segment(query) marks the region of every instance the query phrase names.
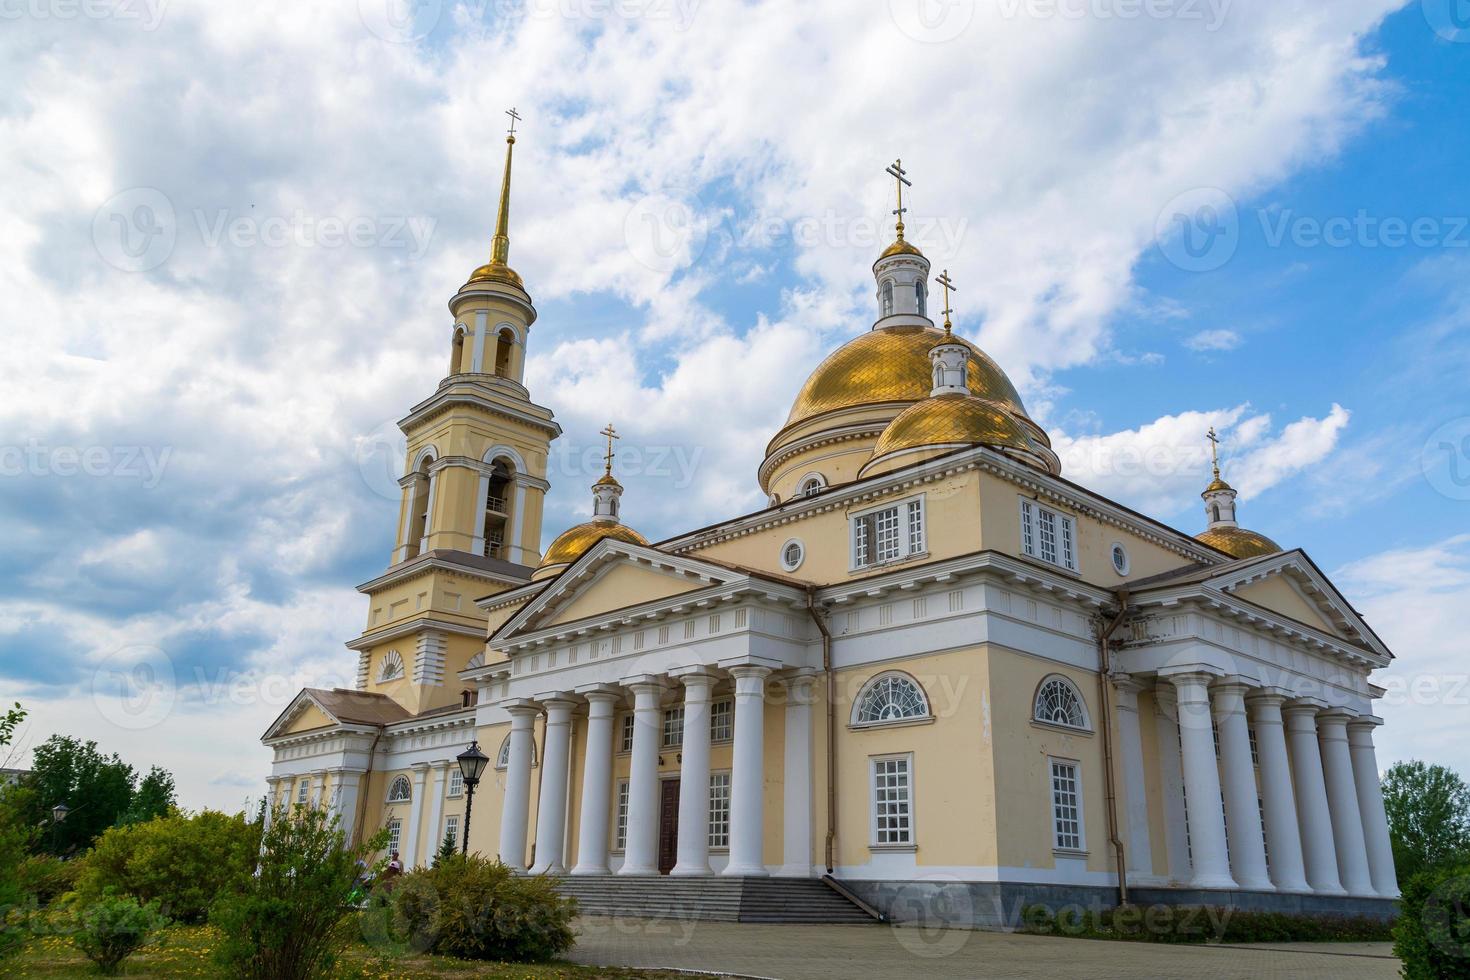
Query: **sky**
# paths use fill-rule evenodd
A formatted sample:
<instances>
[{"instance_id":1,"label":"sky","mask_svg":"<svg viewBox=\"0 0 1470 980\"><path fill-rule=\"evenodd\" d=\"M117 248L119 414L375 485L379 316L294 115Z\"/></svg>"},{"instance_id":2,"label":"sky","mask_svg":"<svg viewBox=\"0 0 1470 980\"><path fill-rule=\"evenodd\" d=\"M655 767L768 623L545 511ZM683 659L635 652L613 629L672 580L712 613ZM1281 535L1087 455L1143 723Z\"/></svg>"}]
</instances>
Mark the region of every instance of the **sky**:
<instances>
[{"instance_id":1,"label":"sky","mask_svg":"<svg viewBox=\"0 0 1470 980\"><path fill-rule=\"evenodd\" d=\"M587 516L600 427L619 425L625 518L653 540L764 506L755 468L808 372L876 318L870 264L892 235L890 161L909 171L909 235L956 281L955 326L1000 362L1062 457L1064 475L1191 533L1202 529L1207 427L1219 429L1243 524L1308 551L1398 654L1382 684L1379 764L1412 757L1461 767L1470 703L1463 610L1470 606L1470 79L1470 19L1456 0L829 0L337 0L224 4L202 0L0 0L0 378L0 702L27 705L26 748L57 732L91 738L135 765L171 768L184 806L237 808L262 793L270 757L257 738L301 686L351 685L367 602L354 588L386 568L395 533L402 416L443 377L451 332L446 300L489 252L509 106L519 110L510 257L537 304L525 382L564 428L552 451L546 537Z\"/></svg>"}]
</instances>

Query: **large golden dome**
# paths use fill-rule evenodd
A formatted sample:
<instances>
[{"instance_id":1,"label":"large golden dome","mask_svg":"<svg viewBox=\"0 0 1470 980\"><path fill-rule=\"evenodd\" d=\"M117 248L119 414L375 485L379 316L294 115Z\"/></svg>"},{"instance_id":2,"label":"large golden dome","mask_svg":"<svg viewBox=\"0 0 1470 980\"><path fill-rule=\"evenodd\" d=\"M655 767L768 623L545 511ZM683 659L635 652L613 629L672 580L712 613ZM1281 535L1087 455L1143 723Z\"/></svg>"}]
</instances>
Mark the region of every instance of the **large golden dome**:
<instances>
[{"instance_id":1,"label":"large golden dome","mask_svg":"<svg viewBox=\"0 0 1470 980\"><path fill-rule=\"evenodd\" d=\"M943 394L928 398L906 409L889 423L873 450L874 461L890 454L920 447L981 444L1006 447L1029 452L1031 447L1025 430L1002 405L982 398L960 394Z\"/></svg>"},{"instance_id":2,"label":"large golden dome","mask_svg":"<svg viewBox=\"0 0 1470 980\"><path fill-rule=\"evenodd\" d=\"M571 527L558 536L544 554L537 571L574 562L596 543L604 538L611 538L629 543L647 546L649 542L639 532L621 523L607 520L593 520Z\"/></svg>"},{"instance_id":3,"label":"large golden dome","mask_svg":"<svg viewBox=\"0 0 1470 980\"><path fill-rule=\"evenodd\" d=\"M1281 552L1282 548L1271 539L1257 532L1238 527L1226 526L1218 526L1207 530L1195 536L1196 540L1226 553L1237 559L1256 557Z\"/></svg>"},{"instance_id":4,"label":"large golden dome","mask_svg":"<svg viewBox=\"0 0 1470 980\"><path fill-rule=\"evenodd\" d=\"M897 326L870 331L853 339L828 356L809 377L797 397L787 420L787 426L833 410L869 404L923 400L929 396L932 384L930 350L944 339L943 331L933 327ZM980 348L960 338L954 338L970 347L968 383L973 395L997 403L1016 415L1026 416L1019 394L1001 369Z\"/></svg>"}]
</instances>

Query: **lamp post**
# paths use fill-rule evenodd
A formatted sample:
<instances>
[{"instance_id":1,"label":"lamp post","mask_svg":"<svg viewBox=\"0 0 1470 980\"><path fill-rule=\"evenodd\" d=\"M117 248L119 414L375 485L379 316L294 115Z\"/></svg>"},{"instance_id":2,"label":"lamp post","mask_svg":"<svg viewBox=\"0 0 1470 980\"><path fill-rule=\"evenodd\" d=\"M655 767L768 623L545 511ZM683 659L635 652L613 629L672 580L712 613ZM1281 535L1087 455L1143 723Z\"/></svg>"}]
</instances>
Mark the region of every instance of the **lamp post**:
<instances>
[{"instance_id":1,"label":"lamp post","mask_svg":"<svg viewBox=\"0 0 1470 980\"><path fill-rule=\"evenodd\" d=\"M57 848L57 840L60 823L66 819L70 809L65 803L59 803L51 809L52 825L52 847L54 852Z\"/></svg>"},{"instance_id":2,"label":"lamp post","mask_svg":"<svg viewBox=\"0 0 1470 980\"><path fill-rule=\"evenodd\" d=\"M489 761L488 757L479 750L477 740L471 742L468 749L456 757L466 789L466 804L461 853L467 854L473 798L475 790L483 772Z\"/></svg>"}]
</instances>

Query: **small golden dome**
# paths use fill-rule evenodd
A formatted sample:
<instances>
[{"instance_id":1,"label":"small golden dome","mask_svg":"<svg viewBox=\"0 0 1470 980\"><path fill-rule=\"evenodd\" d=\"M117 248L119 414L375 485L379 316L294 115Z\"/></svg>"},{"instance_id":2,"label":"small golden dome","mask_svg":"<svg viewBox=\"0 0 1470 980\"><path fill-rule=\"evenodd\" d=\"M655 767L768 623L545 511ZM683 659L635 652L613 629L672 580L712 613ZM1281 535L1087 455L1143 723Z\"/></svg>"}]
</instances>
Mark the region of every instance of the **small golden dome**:
<instances>
[{"instance_id":1,"label":"small golden dome","mask_svg":"<svg viewBox=\"0 0 1470 980\"><path fill-rule=\"evenodd\" d=\"M1213 492L1224 490L1234 490L1231 486L1220 478L1217 474L1212 481L1201 494L1202 497Z\"/></svg>"},{"instance_id":2,"label":"small golden dome","mask_svg":"<svg viewBox=\"0 0 1470 980\"><path fill-rule=\"evenodd\" d=\"M919 326L898 326L869 331L851 340L828 356L811 374L799 392L787 421L787 426L830 411L857 406L890 402L916 402L928 398L932 385L930 350L945 339L942 329ZM1026 416L1019 394L1001 369L981 349L961 338L952 338L969 346L968 387L975 396L999 403L1015 415Z\"/></svg>"},{"instance_id":3,"label":"small golden dome","mask_svg":"<svg viewBox=\"0 0 1470 980\"><path fill-rule=\"evenodd\" d=\"M621 488L622 485L610 473L606 473L596 481L593 486L611 486Z\"/></svg>"},{"instance_id":4,"label":"small golden dome","mask_svg":"<svg viewBox=\"0 0 1470 980\"><path fill-rule=\"evenodd\" d=\"M538 572L551 566L568 564L576 560L595 544L604 538L611 538L629 543L647 546L649 542L635 530L623 524L607 520L599 521L595 520L573 526L560 534L546 551L538 567Z\"/></svg>"},{"instance_id":5,"label":"small golden dome","mask_svg":"<svg viewBox=\"0 0 1470 980\"><path fill-rule=\"evenodd\" d=\"M927 399L907 408L890 422L874 447L872 459L877 460L890 454L918 447L979 444L1008 447L1025 451L1032 450L1025 429L998 403L970 395L944 394Z\"/></svg>"},{"instance_id":6,"label":"small golden dome","mask_svg":"<svg viewBox=\"0 0 1470 980\"><path fill-rule=\"evenodd\" d=\"M923 257L922 251L906 240L902 238L898 238L880 254L879 260L895 255L903 254L914 255Z\"/></svg>"},{"instance_id":7,"label":"small golden dome","mask_svg":"<svg viewBox=\"0 0 1470 980\"><path fill-rule=\"evenodd\" d=\"M523 283L521 277L506 264L493 262L477 268L472 272L466 285L479 281L489 281L506 283L523 289Z\"/></svg>"},{"instance_id":8,"label":"small golden dome","mask_svg":"<svg viewBox=\"0 0 1470 980\"><path fill-rule=\"evenodd\" d=\"M1209 529L1195 536L1195 540L1226 553L1237 559L1249 558L1277 553L1283 550L1278 544L1262 534L1239 527L1221 526Z\"/></svg>"}]
</instances>

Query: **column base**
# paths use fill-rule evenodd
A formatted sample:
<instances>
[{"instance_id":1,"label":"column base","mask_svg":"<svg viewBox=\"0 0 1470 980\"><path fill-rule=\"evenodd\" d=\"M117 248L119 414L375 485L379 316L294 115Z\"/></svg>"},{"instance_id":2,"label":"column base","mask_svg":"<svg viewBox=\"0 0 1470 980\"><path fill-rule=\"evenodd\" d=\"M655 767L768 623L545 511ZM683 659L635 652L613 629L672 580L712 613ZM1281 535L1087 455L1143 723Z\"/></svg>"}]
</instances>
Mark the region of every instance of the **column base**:
<instances>
[{"instance_id":1,"label":"column base","mask_svg":"<svg viewBox=\"0 0 1470 980\"><path fill-rule=\"evenodd\" d=\"M1347 890L1339 885L1322 886L1310 885L1311 893L1318 895L1347 896Z\"/></svg>"},{"instance_id":2,"label":"column base","mask_svg":"<svg viewBox=\"0 0 1470 980\"><path fill-rule=\"evenodd\" d=\"M535 875L553 875L560 876L566 874L566 869L564 865L558 864L537 865L532 868L529 873Z\"/></svg>"},{"instance_id":3,"label":"column base","mask_svg":"<svg viewBox=\"0 0 1470 980\"><path fill-rule=\"evenodd\" d=\"M1291 882L1284 884L1278 884L1274 886L1274 890L1278 893L1283 894L1315 894L1314 890L1303 880L1295 882Z\"/></svg>"},{"instance_id":4,"label":"column base","mask_svg":"<svg viewBox=\"0 0 1470 980\"><path fill-rule=\"evenodd\" d=\"M655 877L660 876L657 866L630 866L626 864L617 871L618 876L642 876Z\"/></svg>"},{"instance_id":5,"label":"column base","mask_svg":"<svg viewBox=\"0 0 1470 980\"><path fill-rule=\"evenodd\" d=\"M769 871L764 865L742 865L730 864L720 873L724 876L741 877L769 877Z\"/></svg>"},{"instance_id":6,"label":"column base","mask_svg":"<svg viewBox=\"0 0 1470 980\"><path fill-rule=\"evenodd\" d=\"M1265 892L1272 892L1277 891L1276 886L1268 879L1254 880L1242 878L1237 880L1237 887L1242 890Z\"/></svg>"},{"instance_id":7,"label":"column base","mask_svg":"<svg viewBox=\"0 0 1470 980\"><path fill-rule=\"evenodd\" d=\"M691 865L677 864L670 872L670 876L685 877L693 877L712 876L713 872L707 863L702 866L695 864Z\"/></svg>"},{"instance_id":8,"label":"column base","mask_svg":"<svg viewBox=\"0 0 1470 980\"><path fill-rule=\"evenodd\" d=\"M1195 889L1213 889L1238 890L1240 887L1230 875L1201 875L1193 878L1189 881L1187 887Z\"/></svg>"},{"instance_id":9,"label":"column base","mask_svg":"<svg viewBox=\"0 0 1470 980\"><path fill-rule=\"evenodd\" d=\"M606 876L610 875L609 868L605 865L582 865L578 864L568 873L572 876Z\"/></svg>"}]
</instances>

